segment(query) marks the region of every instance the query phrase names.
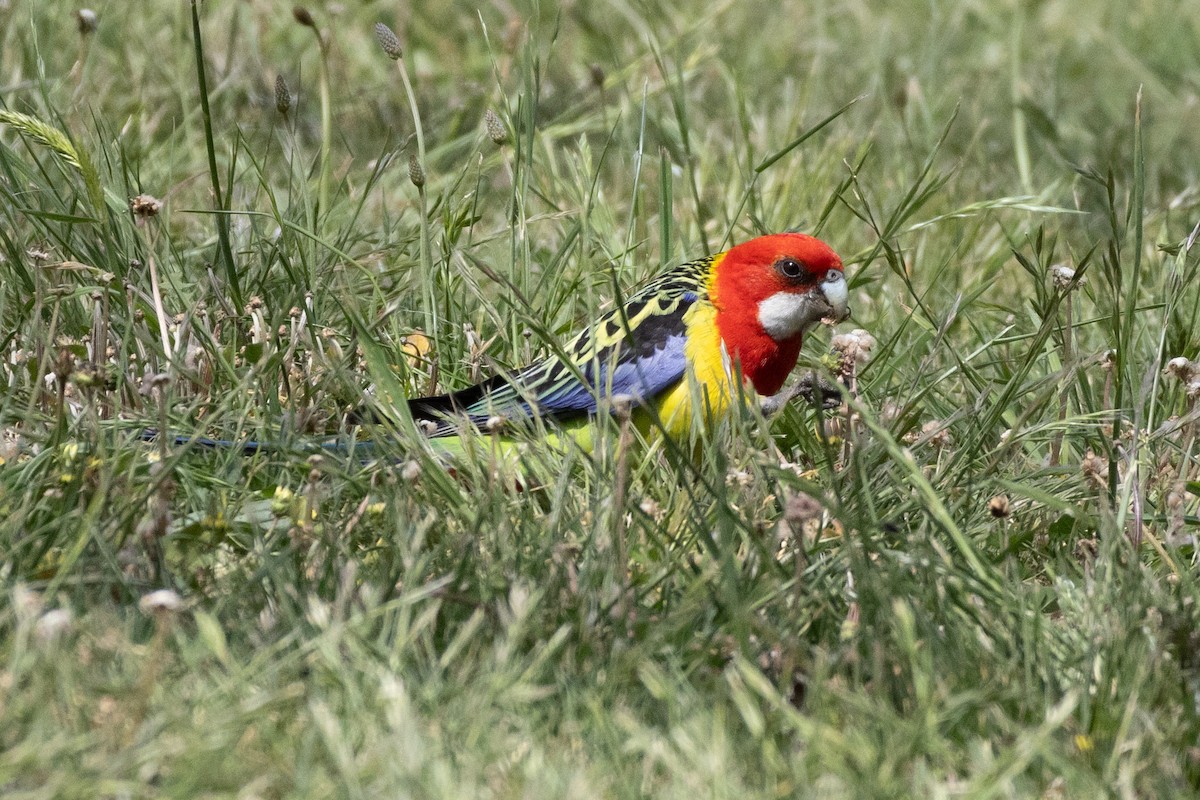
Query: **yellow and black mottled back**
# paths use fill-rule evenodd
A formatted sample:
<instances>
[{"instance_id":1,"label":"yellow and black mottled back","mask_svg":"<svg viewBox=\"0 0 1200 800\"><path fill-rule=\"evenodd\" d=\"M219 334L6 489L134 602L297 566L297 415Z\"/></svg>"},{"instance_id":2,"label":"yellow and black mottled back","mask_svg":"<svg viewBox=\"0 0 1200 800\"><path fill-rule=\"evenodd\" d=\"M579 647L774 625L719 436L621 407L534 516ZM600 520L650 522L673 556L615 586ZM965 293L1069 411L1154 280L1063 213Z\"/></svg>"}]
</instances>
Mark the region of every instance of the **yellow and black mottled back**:
<instances>
[{"instance_id":1,"label":"yellow and black mottled back","mask_svg":"<svg viewBox=\"0 0 1200 800\"><path fill-rule=\"evenodd\" d=\"M409 408L413 418L437 423L432 436L456 434L455 416L465 417L477 427L495 415L514 420L536 415L561 420L595 413L603 401L619 395L627 396L635 406L646 402L681 379L686 369L684 314L697 302L708 303L708 282L714 259L713 255L679 265L644 286L575 336L564 349L565 358L554 354L509 376L500 375L450 394L409 400Z\"/></svg>"}]
</instances>

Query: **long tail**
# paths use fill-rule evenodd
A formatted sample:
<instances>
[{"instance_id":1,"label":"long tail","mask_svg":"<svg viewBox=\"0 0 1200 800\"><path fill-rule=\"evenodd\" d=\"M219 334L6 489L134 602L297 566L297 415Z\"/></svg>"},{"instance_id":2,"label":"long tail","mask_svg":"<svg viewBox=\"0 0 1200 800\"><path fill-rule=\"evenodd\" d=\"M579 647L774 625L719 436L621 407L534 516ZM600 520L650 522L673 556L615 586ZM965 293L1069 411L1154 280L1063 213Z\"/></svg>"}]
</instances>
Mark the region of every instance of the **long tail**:
<instances>
[{"instance_id":1,"label":"long tail","mask_svg":"<svg viewBox=\"0 0 1200 800\"><path fill-rule=\"evenodd\" d=\"M326 452L345 453L351 449L345 441L298 441L294 443L286 444L275 442L239 441L177 435L172 437L168 434L170 441L177 446L189 446L213 450L239 450L245 455L270 452ZM148 442L159 441L161 434L157 429L149 428L142 431L140 439ZM353 442L354 449L372 448L375 444L370 441Z\"/></svg>"},{"instance_id":2,"label":"long tail","mask_svg":"<svg viewBox=\"0 0 1200 800\"><path fill-rule=\"evenodd\" d=\"M409 414L422 434L431 439L439 440L455 436L461 430L460 423L465 420L481 432L486 415L470 411L492 392L507 385L510 381L505 376L497 375L471 386L447 394L410 398L406 401ZM374 425L384 420L370 404L363 404L344 415L346 422L351 425Z\"/></svg>"}]
</instances>

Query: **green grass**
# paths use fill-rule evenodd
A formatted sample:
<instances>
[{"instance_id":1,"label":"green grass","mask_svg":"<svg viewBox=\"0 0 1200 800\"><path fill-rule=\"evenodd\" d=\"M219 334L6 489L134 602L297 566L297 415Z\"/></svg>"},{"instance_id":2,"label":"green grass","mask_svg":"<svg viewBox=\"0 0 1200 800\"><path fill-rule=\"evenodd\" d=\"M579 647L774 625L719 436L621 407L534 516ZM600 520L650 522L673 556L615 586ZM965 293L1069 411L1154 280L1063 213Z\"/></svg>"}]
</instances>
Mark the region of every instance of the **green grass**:
<instances>
[{"instance_id":1,"label":"green grass","mask_svg":"<svg viewBox=\"0 0 1200 800\"><path fill-rule=\"evenodd\" d=\"M1164 368L1172 357L1200 357L1200 262L1189 238L1200 217L1200 23L1188 2L898 3L798 3L770 13L753 3L638 2L312 6L317 37L280 4L208 1L198 6L209 111L202 110L189 4L103 4L96 33L81 38L70 3L16 0L0 5L0 786L11 797L1171 797L1200 795L1197 398ZM847 259L855 321L878 340L858 375L851 425L794 404L770 420L748 408L689 457L658 450L619 455L613 422L594 458L533 446L523 466L542 486L514 492L509 471L480 454L449 477L407 433L380 425L374 450L313 455L300 444L336 433L369 386L384 396L456 387L534 357L662 266L783 228L817 232ZM143 427L297 445L254 457L138 442ZM424 195L410 182L408 159L419 152L405 79L422 114ZM380 20L400 34L404 75L375 42ZM138 224L127 201L141 192L165 200L162 214ZM830 333L806 343L805 367L824 370ZM168 587L184 600L179 610L145 608L148 593ZM417 330L434 339L427 357L404 349ZM286 114L275 109L278 74L294 99ZM507 134L497 145L483 124L490 108ZM821 519L804 521L804 495L821 502ZM1062 264L1078 279L1056 285L1051 267ZM166 318L156 313L151 264Z\"/></svg>"}]
</instances>

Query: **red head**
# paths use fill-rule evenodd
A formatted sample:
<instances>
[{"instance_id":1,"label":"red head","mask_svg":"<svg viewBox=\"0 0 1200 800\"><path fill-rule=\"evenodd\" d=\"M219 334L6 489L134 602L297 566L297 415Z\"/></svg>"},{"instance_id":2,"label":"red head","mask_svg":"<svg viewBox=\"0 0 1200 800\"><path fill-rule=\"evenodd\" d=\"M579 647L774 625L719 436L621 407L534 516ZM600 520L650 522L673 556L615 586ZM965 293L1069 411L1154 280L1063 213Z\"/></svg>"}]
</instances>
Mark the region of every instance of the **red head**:
<instances>
[{"instance_id":1,"label":"red head","mask_svg":"<svg viewBox=\"0 0 1200 800\"><path fill-rule=\"evenodd\" d=\"M716 310L716 325L727 352L759 394L770 395L777 393L796 362L805 330L826 316L845 317L847 293L840 258L827 244L811 236L794 232L758 237L729 249L715 265L709 288L710 299Z\"/></svg>"}]
</instances>

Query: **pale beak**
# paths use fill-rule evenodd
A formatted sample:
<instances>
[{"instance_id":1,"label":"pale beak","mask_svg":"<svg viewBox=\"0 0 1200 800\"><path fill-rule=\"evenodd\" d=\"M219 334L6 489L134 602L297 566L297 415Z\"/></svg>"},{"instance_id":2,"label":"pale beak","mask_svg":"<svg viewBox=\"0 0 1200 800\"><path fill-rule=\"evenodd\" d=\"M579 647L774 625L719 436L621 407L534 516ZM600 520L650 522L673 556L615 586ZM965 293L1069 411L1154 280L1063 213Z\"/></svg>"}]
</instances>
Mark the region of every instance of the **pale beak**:
<instances>
[{"instance_id":1,"label":"pale beak","mask_svg":"<svg viewBox=\"0 0 1200 800\"><path fill-rule=\"evenodd\" d=\"M816 289L823 295L829 308L828 312L822 315L823 319L830 320L834 323L841 322L850 316L850 310L848 304L848 286L844 273L840 270L830 269Z\"/></svg>"}]
</instances>

